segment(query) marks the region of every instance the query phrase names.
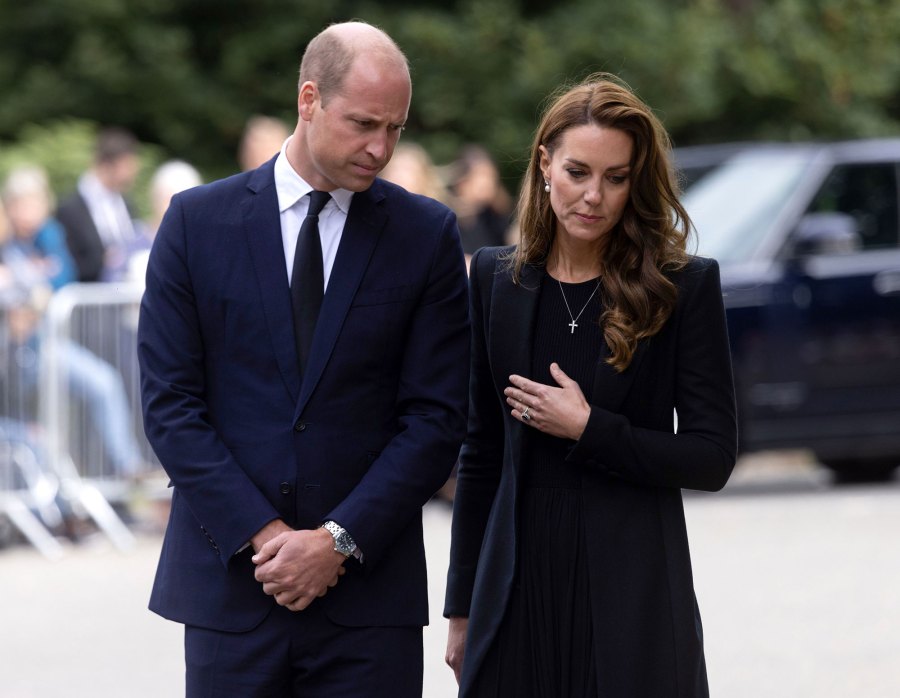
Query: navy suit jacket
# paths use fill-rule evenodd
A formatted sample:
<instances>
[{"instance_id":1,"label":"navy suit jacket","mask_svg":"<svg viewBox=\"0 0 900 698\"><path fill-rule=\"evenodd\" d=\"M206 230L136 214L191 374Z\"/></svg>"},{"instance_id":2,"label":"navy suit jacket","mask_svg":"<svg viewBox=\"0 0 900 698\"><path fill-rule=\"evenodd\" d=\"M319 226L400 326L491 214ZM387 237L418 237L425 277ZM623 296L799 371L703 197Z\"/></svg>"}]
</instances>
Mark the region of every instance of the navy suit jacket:
<instances>
[{"instance_id":1,"label":"navy suit jacket","mask_svg":"<svg viewBox=\"0 0 900 698\"><path fill-rule=\"evenodd\" d=\"M295 528L314 528L330 518L347 528L366 556L364 565L348 560L347 573L321 601L332 620L343 625L424 625L428 617L421 507L448 477L465 431L469 353L469 329L465 268L454 214L441 204L377 179L369 190L354 195L322 307L305 375L300 375L295 351L290 300L272 160L256 170L184 192L173 199L152 248L141 310L138 343L146 435L174 484L171 513L151 598L150 609L179 622L226 631L244 631L256 626L275 605L255 580L250 548L237 552L266 523L279 517Z\"/></svg>"},{"instance_id":2,"label":"navy suit jacket","mask_svg":"<svg viewBox=\"0 0 900 698\"><path fill-rule=\"evenodd\" d=\"M582 466L583 530L587 551L597 673L601 695L611 698L699 698L708 694L700 614L695 599L681 488L713 491L724 487L736 460L737 432L731 362L718 269L714 260L694 258L682 269L669 275L680 291L676 307L658 335L640 341L628 368L619 374L605 360L611 355L608 346L598 347L589 421L581 438L573 443L567 459ZM519 284L513 284L506 260L511 248L483 248L472 258L470 286L473 346L468 435L461 451L455 502L445 615L470 618L460 697L472 695L473 682L503 619L515 576L520 472L530 428L511 416L503 394L510 374L531 375L534 330L544 267L525 266ZM673 413L678 410L678 433L674 434Z\"/></svg>"}]
</instances>

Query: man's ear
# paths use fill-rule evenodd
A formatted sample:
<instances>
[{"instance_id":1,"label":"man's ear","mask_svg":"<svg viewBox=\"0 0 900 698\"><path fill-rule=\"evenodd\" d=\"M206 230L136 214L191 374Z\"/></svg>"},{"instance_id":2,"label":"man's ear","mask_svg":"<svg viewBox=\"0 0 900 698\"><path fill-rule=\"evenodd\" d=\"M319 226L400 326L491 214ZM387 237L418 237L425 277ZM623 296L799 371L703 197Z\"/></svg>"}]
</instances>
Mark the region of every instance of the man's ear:
<instances>
[{"instance_id":1,"label":"man's ear","mask_svg":"<svg viewBox=\"0 0 900 698\"><path fill-rule=\"evenodd\" d=\"M320 97L316 83L312 81L306 81L300 87L298 98L298 113L300 118L304 120L309 121L313 113L320 105Z\"/></svg>"}]
</instances>

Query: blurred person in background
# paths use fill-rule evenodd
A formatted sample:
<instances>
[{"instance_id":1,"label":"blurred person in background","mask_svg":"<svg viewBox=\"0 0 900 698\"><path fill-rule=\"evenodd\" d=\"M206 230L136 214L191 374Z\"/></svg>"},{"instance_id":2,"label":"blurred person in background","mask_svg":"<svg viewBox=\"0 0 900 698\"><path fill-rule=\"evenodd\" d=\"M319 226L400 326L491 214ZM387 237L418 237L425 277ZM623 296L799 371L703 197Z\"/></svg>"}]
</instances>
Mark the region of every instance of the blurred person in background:
<instances>
[{"instance_id":1,"label":"blurred person in background","mask_svg":"<svg viewBox=\"0 0 900 698\"><path fill-rule=\"evenodd\" d=\"M454 197L453 207L458 216L463 249L468 261L480 247L505 245L507 241L507 233L511 225L512 199L502 183L496 164L488 152L482 146L471 144L463 149L451 168L451 190Z\"/></svg>"},{"instance_id":2,"label":"blurred person in background","mask_svg":"<svg viewBox=\"0 0 900 698\"><path fill-rule=\"evenodd\" d=\"M197 169L183 160L169 160L158 167L151 178L149 186L151 213L144 226L147 232L147 237L152 241L155 237L164 216L174 195L203 183L203 179Z\"/></svg>"},{"instance_id":3,"label":"blurred person in background","mask_svg":"<svg viewBox=\"0 0 900 698\"><path fill-rule=\"evenodd\" d=\"M449 203L449 193L438 170L427 151L419 144L411 142L398 143L391 160L385 167L380 176L384 179L400 186L412 193L424 195L447 204Z\"/></svg>"},{"instance_id":4,"label":"blurred person in background","mask_svg":"<svg viewBox=\"0 0 900 698\"><path fill-rule=\"evenodd\" d=\"M11 229L3 203L2 196L0 196L0 251L4 248L11 235ZM3 263L2 258L0 258L0 293L11 287L13 279L11 273Z\"/></svg>"},{"instance_id":5,"label":"blurred person in background","mask_svg":"<svg viewBox=\"0 0 900 698\"><path fill-rule=\"evenodd\" d=\"M285 140L290 136L291 132L287 125L279 119L270 116L256 115L249 118L245 126L238 149L238 161L241 171L249 171L255 169L266 162L279 153Z\"/></svg>"},{"instance_id":6,"label":"blurred person in background","mask_svg":"<svg viewBox=\"0 0 900 698\"><path fill-rule=\"evenodd\" d=\"M149 182L149 193L151 209L149 219L136 223L136 237L126 248L123 264L117 270L111 270L110 281L125 280L143 285L150 249L160 225L173 195L199 185L203 182L201 175L193 166L183 160L170 160L157 167Z\"/></svg>"},{"instance_id":7,"label":"blurred person in background","mask_svg":"<svg viewBox=\"0 0 900 698\"><path fill-rule=\"evenodd\" d=\"M40 320L53 291L74 280L75 268L64 241L62 228L51 216L52 196L44 170L36 166L25 165L15 168L7 176L0 187L0 199L7 214L4 218L4 233L0 239L0 294L3 300L3 360L5 415L24 425L36 424L38 413L38 393L40 370Z\"/></svg>"},{"instance_id":8,"label":"blurred person in background","mask_svg":"<svg viewBox=\"0 0 900 698\"><path fill-rule=\"evenodd\" d=\"M0 415L3 419L1 434L4 441L10 441L15 433L19 442L25 440L20 436L25 433L28 422L33 421L35 410L29 399L20 388L19 373L15 366L19 358L15 355L22 338L30 335L33 322L26 320L24 329L20 309L28 306L27 292L20 280L21 272L8 261L8 257L28 260L28 256L13 252L14 238L11 225L5 211L4 197L0 195ZM39 278L35 267L35 278Z\"/></svg>"},{"instance_id":9,"label":"blurred person in background","mask_svg":"<svg viewBox=\"0 0 900 698\"><path fill-rule=\"evenodd\" d=\"M52 198L44 172L36 166L26 166L12 170L0 189L0 196L8 213L9 232L0 246L0 278L5 278L12 301L6 307L9 385L14 383L22 420L32 422L37 421L42 367L46 345L44 315L53 293L74 279L74 266L63 241L60 227L50 216ZM121 374L111 365L86 348L67 339L57 343L60 372L66 379L70 397L84 402L92 426L100 438L111 473L127 477L136 475L142 463L132 425L132 413L127 399ZM82 465L97 467L96 463Z\"/></svg>"},{"instance_id":10,"label":"blurred person in background","mask_svg":"<svg viewBox=\"0 0 900 698\"><path fill-rule=\"evenodd\" d=\"M93 164L79 179L76 191L60 203L56 216L66 231L66 242L77 268L77 279L82 282L105 281L110 270L121 268L129 244L133 242L136 236L133 211L126 195L131 189L139 172L138 141L130 132L120 128L111 127L100 130L95 145Z\"/></svg>"},{"instance_id":11,"label":"blurred person in background","mask_svg":"<svg viewBox=\"0 0 900 698\"><path fill-rule=\"evenodd\" d=\"M175 195L153 244L140 315L138 347L146 434L174 485L169 522L150 601L150 609L185 626L186 696L303 696L307 698L421 698L423 675L423 627L429 616L421 507L447 478L464 435L469 344L466 279L455 216L447 207L376 177L390 159L408 116L412 88L406 56L385 33L360 21L331 25L311 40L301 61L295 130L276 155L258 168Z\"/></svg>"},{"instance_id":12,"label":"blurred person in background","mask_svg":"<svg viewBox=\"0 0 900 698\"><path fill-rule=\"evenodd\" d=\"M517 247L484 248L471 259L470 286L473 345L469 431L460 455L445 613L450 619L447 660L460 681L460 697L559 698L700 698L708 695L701 623L694 592L681 489L720 490L730 475L736 459L736 418L729 349L717 262L686 254L690 222L677 197L668 136L650 109L616 78L601 73L555 96L537 130L519 203L521 238Z\"/></svg>"},{"instance_id":13,"label":"blurred person in background","mask_svg":"<svg viewBox=\"0 0 900 698\"><path fill-rule=\"evenodd\" d=\"M31 333L35 318L30 306L31 301L16 268L5 263L4 255L20 260L33 258L36 275L40 266L51 267L52 254L46 257L34 253L27 241L20 241L15 238L12 225L5 212L3 190L0 186L0 492L5 486L15 490L30 488L29 506L50 529L58 530L64 521L61 508L66 504L58 500L58 483L49 468L42 446L42 433L34 418L36 411L33 392L22 384L19 362L37 360L27 349L21 351L22 341ZM31 186L21 188L21 177L7 178L5 189L11 194L14 190L25 199L35 193ZM37 190L43 195L49 192L40 169L36 169ZM18 228L31 227L26 221L29 217L26 211L18 210ZM24 244L27 252L18 249ZM46 196L48 210L50 196Z\"/></svg>"},{"instance_id":14,"label":"blurred person in background","mask_svg":"<svg viewBox=\"0 0 900 698\"><path fill-rule=\"evenodd\" d=\"M62 227L51 215L54 203L46 173L38 166L23 166L12 170L5 180L0 195L6 209L11 234L4 245L6 257L10 259L18 255L30 261L29 267L38 267L40 280L46 280L53 290L75 280L76 268L65 241L65 235Z\"/></svg>"}]
</instances>

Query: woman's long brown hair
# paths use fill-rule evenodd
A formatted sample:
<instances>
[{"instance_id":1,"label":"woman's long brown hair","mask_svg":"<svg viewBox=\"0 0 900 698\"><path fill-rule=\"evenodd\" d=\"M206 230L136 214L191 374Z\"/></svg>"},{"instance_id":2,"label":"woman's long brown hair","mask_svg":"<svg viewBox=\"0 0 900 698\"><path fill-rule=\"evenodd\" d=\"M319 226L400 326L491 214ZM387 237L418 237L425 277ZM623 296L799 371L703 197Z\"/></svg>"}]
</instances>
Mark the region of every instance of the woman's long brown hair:
<instances>
[{"instance_id":1,"label":"woman's long brown hair","mask_svg":"<svg viewBox=\"0 0 900 698\"><path fill-rule=\"evenodd\" d=\"M518 202L520 241L510 260L514 282L519 283L523 265L545 265L556 233L557 219L552 210L541 172L539 146L544 145L552 156L564 132L572 127L589 124L618 129L630 134L633 140L630 196L621 220L604 239L601 251L601 275L605 309L599 320L612 355L606 360L618 371L624 371L630 363L639 340L657 334L671 313L677 300L677 288L663 272L683 267L687 260L686 245L690 229L690 219L678 200L678 188L671 160L671 144L665 129L647 106L622 82L610 74L599 73L552 96L536 133L526 174Z\"/></svg>"}]
</instances>

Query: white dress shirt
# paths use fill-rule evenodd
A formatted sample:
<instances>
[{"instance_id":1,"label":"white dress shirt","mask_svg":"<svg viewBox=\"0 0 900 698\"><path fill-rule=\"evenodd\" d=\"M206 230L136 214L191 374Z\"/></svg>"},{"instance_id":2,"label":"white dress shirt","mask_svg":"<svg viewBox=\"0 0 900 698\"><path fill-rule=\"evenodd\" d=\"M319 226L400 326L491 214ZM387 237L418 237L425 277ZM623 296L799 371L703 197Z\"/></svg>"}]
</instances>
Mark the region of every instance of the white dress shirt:
<instances>
[{"instance_id":1,"label":"white dress shirt","mask_svg":"<svg viewBox=\"0 0 900 698\"><path fill-rule=\"evenodd\" d=\"M274 175L280 213L281 228L286 267L289 284L291 280L294 256L300 229L309 208L310 199L307 195L314 189L293 168L289 162L286 153L289 137L283 145L274 165ZM352 198L353 192L343 189L337 189L329 193L331 197L319 215L318 226L323 256L323 275L326 290L340 242Z\"/></svg>"},{"instance_id":2,"label":"white dress shirt","mask_svg":"<svg viewBox=\"0 0 900 698\"><path fill-rule=\"evenodd\" d=\"M105 247L127 244L135 238L134 225L124 199L121 193L107 189L93 173L89 171L80 177L77 187L79 192L84 200L99 235Z\"/></svg>"}]
</instances>

